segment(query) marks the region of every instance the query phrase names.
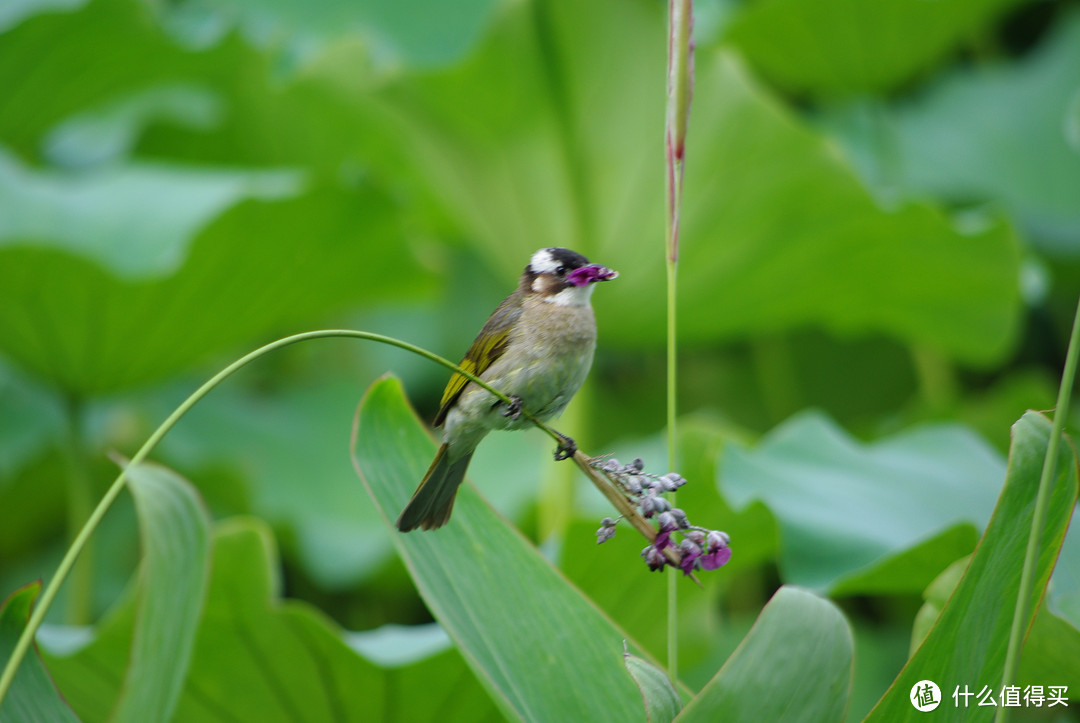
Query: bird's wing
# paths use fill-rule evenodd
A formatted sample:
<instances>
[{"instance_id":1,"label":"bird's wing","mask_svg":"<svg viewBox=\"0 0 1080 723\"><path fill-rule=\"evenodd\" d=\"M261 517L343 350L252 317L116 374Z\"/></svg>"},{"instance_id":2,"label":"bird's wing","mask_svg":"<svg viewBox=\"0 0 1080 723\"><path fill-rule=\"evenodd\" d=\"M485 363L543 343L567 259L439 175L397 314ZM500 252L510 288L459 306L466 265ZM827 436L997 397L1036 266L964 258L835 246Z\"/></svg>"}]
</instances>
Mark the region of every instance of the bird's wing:
<instances>
[{"instance_id":1,"label":"bird's wing","mask_svg":"<svg viewBox=\"0 0 1080 723\"><path fill-rule=\"evenodd\" d=\"M480 377L505 351L509 342L509 334L521 315L522 311L522 299L520 294L516 292L505 299L490 317L470 347L460 365L465 370ZM445 389L440 408L433 423L437 427L441 425L450 409L461 395L469 380L459 373L454 373Z\"/></svg>"}]
</instances>

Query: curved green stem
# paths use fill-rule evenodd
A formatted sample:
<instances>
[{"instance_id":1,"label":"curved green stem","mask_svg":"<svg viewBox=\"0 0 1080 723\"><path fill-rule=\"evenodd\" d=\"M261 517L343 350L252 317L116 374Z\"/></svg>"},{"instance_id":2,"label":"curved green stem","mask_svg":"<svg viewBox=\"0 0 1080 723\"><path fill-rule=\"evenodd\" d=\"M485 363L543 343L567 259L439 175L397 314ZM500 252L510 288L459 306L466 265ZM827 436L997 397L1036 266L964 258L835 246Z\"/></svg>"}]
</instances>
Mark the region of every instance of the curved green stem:
<instances>
[{"instance_id":1,"label":"curved green stem","mask_svg":"<svg viewBox=\"0 0 1080 723\"><path fill-rule=\"evenodd\" d=\"M143 461L173 426L199 401L226 378L251 362L272 351L305 340L321 338L355 338L383 343L412 352L453 370L485 389L507 404L511 402L509 397L451 361L419 347L388 336L355 330L332 329L307 332L285 337L265 345L238 359L205 382L166 418L130 460L129 468ZM58 591L104 516L124 487L127 473L125 468L117 477L94 509L67 551L45 589L0 676L0 703L4 699L14 679L15 674ZM524 409L521 413L557 441L562 441L563 437Z\"/></svg>"}]
</instances>

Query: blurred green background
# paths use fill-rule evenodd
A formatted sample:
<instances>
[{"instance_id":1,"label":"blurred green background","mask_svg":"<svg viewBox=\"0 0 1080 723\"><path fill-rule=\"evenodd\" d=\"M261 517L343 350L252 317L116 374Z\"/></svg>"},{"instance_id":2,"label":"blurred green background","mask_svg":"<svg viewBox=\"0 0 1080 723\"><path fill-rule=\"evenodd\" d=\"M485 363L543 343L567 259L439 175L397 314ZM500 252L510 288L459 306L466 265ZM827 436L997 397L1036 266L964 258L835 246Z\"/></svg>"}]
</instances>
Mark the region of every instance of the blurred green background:
<instances>
[{"instance_id":1,"label":"blurred green background","mask_svg":"<svg viewBox=\"0 0 1080 723\"><path fill-rule=\"evenodd\" d=\"M72 535L115 474L105 451L131 453L186 395L226 362L280 335L322 327L350 327L391 334L456 360L537 247L567 245L621 272L594 296L601 339L591 378L560 424L587 452L643 456L650 470L664 472L663 128L667 4L654 0L536 1L332 0L8 0L0 5L0 595L52 571ZM951 561L970 553L1002 483L1010 426L1027 409L1051 408L1080 284L1080 3L1073 0L757 0L696 2L696 75L687 154L679 291L681 470L692 482L679 497L694 522L732 532L734 562L683 597L684 679L698 687L718 668L780 581L831 592L855 624L858 645L852 718L868 710L904 662L922 591ZM336 339L289 348L248 368L197 406L154 455L196 484L216 519L249 513L268 522L280 547L285 595L311 602L350 631L431 620L350 466L347 447L352 412L368 384L387 370L400 377L421 418L432 419L446 371L398 350ZM554 465L546 438L533 432L489 437L470 471L478 487L606 610L663 658L662 577L648 575L629 532L597 549L592 534L606 507L572 470ZM110 516L49 618L58 624L96 621L122 595L138 557L134 516L125 498ZM1057 613L1080 626L1080 557L1074 531L1051 592Z\"/></svg>"}]
</instances>

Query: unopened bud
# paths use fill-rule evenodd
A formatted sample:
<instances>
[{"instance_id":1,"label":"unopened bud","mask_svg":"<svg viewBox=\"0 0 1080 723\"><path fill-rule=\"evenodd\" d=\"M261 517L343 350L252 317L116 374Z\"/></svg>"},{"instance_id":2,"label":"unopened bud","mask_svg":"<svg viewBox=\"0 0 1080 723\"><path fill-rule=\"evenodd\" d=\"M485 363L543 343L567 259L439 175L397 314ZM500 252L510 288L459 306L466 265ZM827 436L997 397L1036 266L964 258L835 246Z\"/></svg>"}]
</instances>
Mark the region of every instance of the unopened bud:
<instances>
[{"instance_id":1,"label":"unopened bud","mask_svg":"<svg viewBox=\"0 0 1080 723\"><path fill-rule=\"evenodd\" d=\"M665 491L673 491L684 485L687 481L680 475L673 472L660 476L659 481Z\"/></svg>"},{"instance_id":2,"label":"unopened bud","mask_svg":"<svg viewBox=\"0 0 1080 723\"><path fill-rule=\"evenodd\" d=\"M642 556L652 572L663 569L667 561L664 555L651 544L642 550Z\"/></svg>"},{"instance_id":3,"label":"unopened bud","mask_svg":"<svg viewBox=\"0 0 1080 723\"><path fill-rule=\"evenodd\" d=\"M651 517L656 513L662 511L659 507L658 503L661 498L659 498L652 496L645 496L640 503L641 514L647 518Z\"/></svg>"},{"instance_id":4,"label":"unopened bud","mask_svg":"<svg viewBox=\"0 0 1080 723\"><path fill-rule=\"evenodd\" d=\"M677 528L677 518L669 511L665 511L659 514L658 518L659 529L662 531L669 531Z\"/></svg>"},{"instance_id":5,"label":"unopened bud","mask_svg":"<svg viewBox=\"0 0 1080 723\"><path fill-rule=\"evenodd\" d=\"M730 539L726 532L719 531L710 531L707 535L707 545L710 552L729 547Z\"/></svg>"},{"instance_id":6,"label":"unopened bud","mask_svg":"<svg viewBox=\"0 0 1080 723\"><path fill-rule=\"evenodd\" d=\"M680 551L684 557L688 555L696 556L701 554L701 549L699 545L692 540L684 538L680 544Z\"/></svg>"}]
</instances>

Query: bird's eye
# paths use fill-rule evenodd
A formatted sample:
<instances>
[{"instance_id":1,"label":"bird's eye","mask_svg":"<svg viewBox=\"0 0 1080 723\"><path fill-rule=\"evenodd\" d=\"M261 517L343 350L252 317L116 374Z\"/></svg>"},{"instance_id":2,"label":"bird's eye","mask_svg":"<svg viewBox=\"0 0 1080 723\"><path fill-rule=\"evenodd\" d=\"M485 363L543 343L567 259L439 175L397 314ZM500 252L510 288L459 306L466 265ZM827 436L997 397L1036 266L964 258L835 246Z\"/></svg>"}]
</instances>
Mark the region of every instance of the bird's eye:
<instances>
[{"instance_id":1,"label":"bird's eye","mask_svg":"<svg viewBox=\"0 0 1080 723\"><path fill-rule=\"evenodd\" d=\"M565 265L561 265L556 268L556 273L558 276L562 276L566 274L567 268Z\"/></svg>"}]
</instances>

